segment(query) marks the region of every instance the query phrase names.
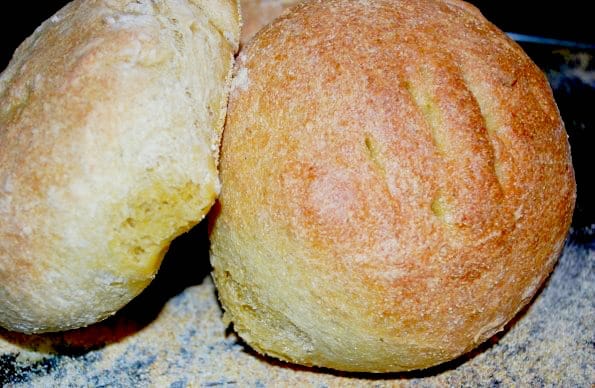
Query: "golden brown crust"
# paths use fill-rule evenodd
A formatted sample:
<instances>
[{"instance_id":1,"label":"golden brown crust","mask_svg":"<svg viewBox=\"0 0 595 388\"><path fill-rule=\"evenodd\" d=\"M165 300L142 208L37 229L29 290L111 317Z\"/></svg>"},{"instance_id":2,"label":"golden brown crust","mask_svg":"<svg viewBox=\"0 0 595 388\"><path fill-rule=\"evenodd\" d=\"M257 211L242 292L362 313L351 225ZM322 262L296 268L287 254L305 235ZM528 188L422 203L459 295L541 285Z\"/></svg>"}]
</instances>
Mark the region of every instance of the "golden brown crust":
<instances>
[{"instance_id":1,"label":"golden brown crust","mask_svg":"<svg viewBox=\"0 0 595 388\"><path fill-rule=\"evenodd\" d=\"M239 55L222 146L220 211L212 218L212 258L215 279L227 316L241 336L258 350L292 362L356 371L395 371L428 367L463 354L500 330L535 293L554 266L569 227L575 199L575 185L566 133L545 77L516 44L481 16L473 6L457 1L359 1L333 0L302 3L261 32Z\"/></svg>"},{"instance_id":2,"label":"golden brown crust","mask_svg":"<svg viewBox=\"0 0 595 388\"><path fill-rule=\"evenodd\" d=\"M176 2L171 1L153 2L117 0L73 1L47 21L19 47L7 69L0 76L0 294L0 325L13 330L29 332L54 331L83 326L107 317L132 299L151 281L171 240L203 218L220 190L216 167L234 53L239 43L239 8L235 0Z\"/></svg>"},{"instance_id":3,"label":"golden brown crust","mask_svg":"<svg viewBox=\"0 0 595 388\"><path fill-rule=\"evenodd\" d=\"M241 0L242 23L242 30L240 38L240 42L243 47L259 30L260 30L271 22L286 10L300 1L301 0Z\"/></svg>"}]
</instances>

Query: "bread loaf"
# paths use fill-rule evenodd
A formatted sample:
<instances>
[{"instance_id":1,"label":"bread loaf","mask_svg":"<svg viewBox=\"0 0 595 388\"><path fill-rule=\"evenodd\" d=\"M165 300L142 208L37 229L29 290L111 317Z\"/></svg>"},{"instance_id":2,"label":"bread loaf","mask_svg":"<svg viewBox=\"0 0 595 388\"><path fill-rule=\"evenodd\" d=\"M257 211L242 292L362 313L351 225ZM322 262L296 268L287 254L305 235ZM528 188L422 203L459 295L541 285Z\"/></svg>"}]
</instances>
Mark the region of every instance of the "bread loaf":
<instances>
[{"instance_id":1,"label":"bread loaf","mask_svg":"<svg viewBox=\"0 0 595 388\"><path fill-rule=\"evenodd\" d=\"M0 296L0 326L22 332L45 332L81 327L108 317L142 291L154 276L171 240L200 221L214 202L220 188L217 172L219 141L224 121L233 56L239 42L239 9L236 0L151 1L103 0L91 1L74 0L45 22L18 48L6 70L0 75Z\"/></svg>"},{"instance_id":2,"label":"bread loaf","mask_svg":"<svg viewBox=\"0 0 595 388\"><path fill-rule=\"evenodd\" d=\"M213 273L227 321L255 350L287 361L351 371L388 372L430 367L464 354L499 331L531 300L556 263L569 227L575 199L575 184L567 136L546 78L518 45L485 19L476 8L457 0L313 0L296 6L258 34L238 56L221 152L221 196L210 220Z\"/></svg>"}]
</instances>

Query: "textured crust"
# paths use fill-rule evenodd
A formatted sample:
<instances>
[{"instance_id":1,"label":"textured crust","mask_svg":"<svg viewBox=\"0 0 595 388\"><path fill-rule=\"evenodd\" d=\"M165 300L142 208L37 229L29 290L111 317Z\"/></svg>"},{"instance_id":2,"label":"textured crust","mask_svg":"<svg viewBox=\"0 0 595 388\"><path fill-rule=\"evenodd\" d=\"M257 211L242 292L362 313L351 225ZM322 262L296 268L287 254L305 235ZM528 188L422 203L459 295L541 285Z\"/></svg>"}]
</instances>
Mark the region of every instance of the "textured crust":
<instances>
[{"instance_id":1,"label":"textured crust","mask_svg":"<svg viewBox=\"0 0 595 388\"><path fill-rule=\"evenodd\" d=\"M243 46L261 29L283 13L285 10L299 2L301 0L240 0L243 24L240 39L241 46Z\"/></svg>"},{"instance_id":2,"label":"textured crust","mask_svg":"<svg viewBox=\"0 0 595 388\"><path fill-rule=\"evenodd\" d=\"M459 1L324 0L300 4L257 35L239 55L222 144L220 174L223 184L218 211L211 216L212 262L220 298L233 327L256 350L288 361L352 371L397 371L428 367L458 357L496 333L531 299L554 266L569 227L575 199L575 184L566 132L545 77L517 45L486 20L474 7Z\"/></svg>"},{"instance_id":3,"label":"textured crust","mask_svg":"<svg viewBox=\"0 0 595 388\"><path fill-rule=\"evenodd\" d=\"M112 314L139 293L152 279L171 240L203 218L215 199L220 187L216 169L220 135L223 127L233 55L239 45L239 9L236 1L172 1L76 0L60 10L19 47L7 69L0 76L0 302L0 325L12 330L28 332L55 331L88 325Z\"/></svg>"}]
</instances>

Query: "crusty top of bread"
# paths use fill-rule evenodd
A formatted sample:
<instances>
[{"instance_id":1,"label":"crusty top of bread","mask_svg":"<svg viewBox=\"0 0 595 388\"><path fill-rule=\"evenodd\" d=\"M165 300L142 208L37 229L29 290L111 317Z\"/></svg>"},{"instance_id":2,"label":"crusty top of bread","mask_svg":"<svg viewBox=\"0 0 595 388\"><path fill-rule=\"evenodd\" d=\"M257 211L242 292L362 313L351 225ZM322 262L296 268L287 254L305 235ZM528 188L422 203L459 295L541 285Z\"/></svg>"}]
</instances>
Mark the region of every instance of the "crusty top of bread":
<instances>
[{"instance_id":1,"label":"crusty top of bread","mask_svg":"<svg viewBox=\"0 0 595 388\"><path fill-rule=\"evenodd\" d=\"M279 16L287 9L301 0L240 0L241 5L242 19L243 22L240 40L241 45L244 46L259 30Z\"/></svg>"},{"instance_id":2,"label":"crusty top of bread","mask_svg":"<svg viewBox=\"0 0 595 388\"><path fill-rule=\"evenodd\" d=\"M236 0L151 1L99 0L74 0L45 22L18 48L7 69L0 76L0 272L0 325L16 331L49 331L82 326L109 316L142 290L153 277L171 240L203 218L220 190L216 167L233 55L239 44L239 9Z\"/></svg>"},{"instance_id":3,"label":"crusty top of bread","mask_svg":"<svg viewBox=\"0 0 595 388\"><path fill-rule=\"evenodd\" d=\"M575 185L567 136L546 78L520 47L489 22L473 7L461 1L315 0L297 5L255 36L238 56L222 148L220 206L212 221L212 261L221 300L237 332L259 351L293 362L356 371L395 371L427 367L459 356L499 331L532 297L554 266L568 230L575 200Z\"/></svg>"}]
</instances>

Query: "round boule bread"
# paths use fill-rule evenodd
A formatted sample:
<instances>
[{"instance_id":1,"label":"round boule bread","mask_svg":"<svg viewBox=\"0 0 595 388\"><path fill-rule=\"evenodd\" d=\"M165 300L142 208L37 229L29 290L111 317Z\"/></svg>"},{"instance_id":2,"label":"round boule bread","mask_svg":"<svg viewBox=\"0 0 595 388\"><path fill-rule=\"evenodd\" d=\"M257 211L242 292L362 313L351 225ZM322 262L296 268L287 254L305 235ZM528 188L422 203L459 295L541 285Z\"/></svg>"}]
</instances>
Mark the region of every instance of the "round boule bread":
<instances>
[{"instance_id":1,"label":"round boule bread","mask_svg":"<svg viewBox=\"0 0 595 388\"><path fill-rule=\"evenodd\" d=\"M545 76L518 46L482 16L477 9L459 0L317 0L301 3L257 34L238 56L222 144L220 171L223 191L210 219L213 274L228 323L257 351L292 362L350 371L389 372L431 367L465 353L501 330L534 295L551 271L564 244L575 202L575 183L567 136Z\"/></svg>"},{"instance_id":2,"label":"round boule bread","mask_svg":"<svg viewBox=\"0 0 595 388\"><path fill-rule=\"evenodd\" d=\"M31 333L63 330L84 326L108 317L142 291L152 280L171 241L203 219L221 189L217 174L219 142L224 122L233 57L239 42L239 10L236 0L151 1L101 0L90 1L74 0L45 22L18 48L6 70L0 76L0 294L0 327Z\"/></svg>"}]
</instances>

